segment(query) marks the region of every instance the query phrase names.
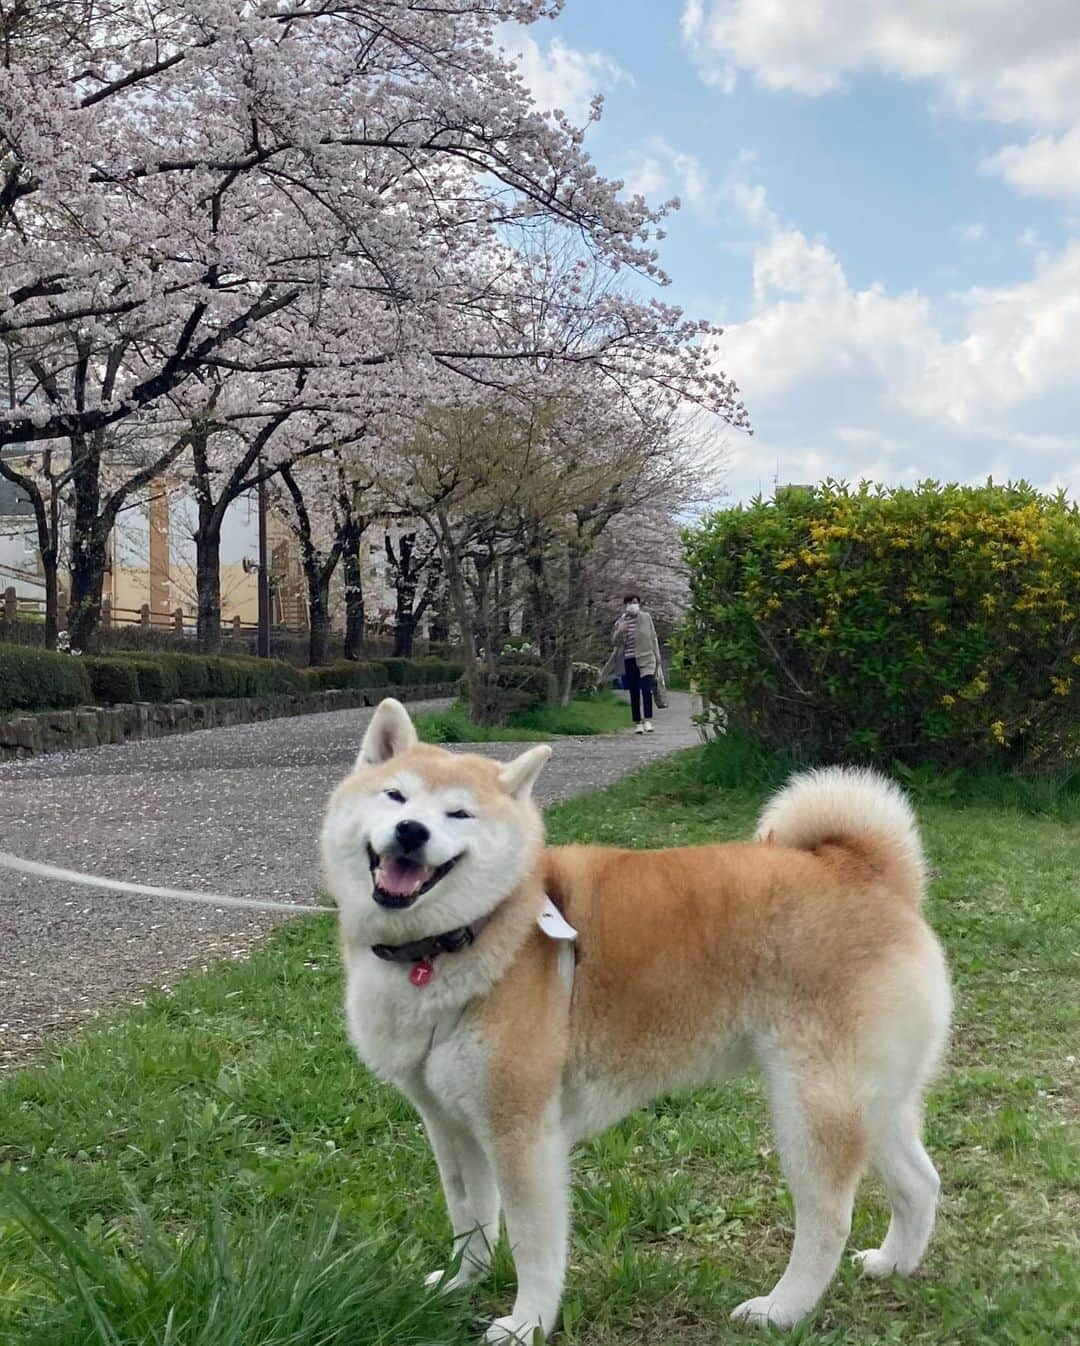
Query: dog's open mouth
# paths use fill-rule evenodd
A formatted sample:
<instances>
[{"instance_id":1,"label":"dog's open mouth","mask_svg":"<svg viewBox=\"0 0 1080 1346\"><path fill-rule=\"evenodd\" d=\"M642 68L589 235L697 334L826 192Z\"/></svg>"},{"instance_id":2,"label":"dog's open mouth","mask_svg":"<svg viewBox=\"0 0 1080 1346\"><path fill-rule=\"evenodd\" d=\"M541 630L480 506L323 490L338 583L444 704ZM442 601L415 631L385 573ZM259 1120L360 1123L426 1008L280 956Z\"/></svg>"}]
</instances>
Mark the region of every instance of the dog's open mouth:
<instances>
[{"instance_id":1,"label":"dog's open mouth","mask_svg":"<svg viewBox=\"0 0 1080 1346\"><path fill-rule=\"evenodd\" d=\"M429 891L446 876L461 858L461 854L436 867L415 862L403 855L379 856L369 844L368 849L369 860L374 882L373 898L378 904L390 908L406 908L418 898Z\"/></svg>"}]
</instances>

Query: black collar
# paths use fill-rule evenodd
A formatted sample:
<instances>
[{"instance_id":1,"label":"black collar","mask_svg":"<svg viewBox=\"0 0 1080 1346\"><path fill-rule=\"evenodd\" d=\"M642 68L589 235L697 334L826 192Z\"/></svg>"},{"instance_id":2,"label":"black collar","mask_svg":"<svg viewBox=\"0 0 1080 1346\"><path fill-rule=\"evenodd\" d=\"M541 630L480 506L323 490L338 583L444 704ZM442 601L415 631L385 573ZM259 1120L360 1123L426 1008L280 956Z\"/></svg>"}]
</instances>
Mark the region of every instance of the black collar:
<instances>
[{"instance_id":1,"label":"black collar","mask_svg":"<svg viewBox=\"0 0 1080 1346\"><path fill-rule=\"evenodd\" d=\"M439 953L451 953L460 951L473 943L490 918L486 916L473 923L441 934L398 945L379 944L371 947L374 954L379 958L387 961L405 963L418 963L432 959Z\"/></svg>"}]
</instances>

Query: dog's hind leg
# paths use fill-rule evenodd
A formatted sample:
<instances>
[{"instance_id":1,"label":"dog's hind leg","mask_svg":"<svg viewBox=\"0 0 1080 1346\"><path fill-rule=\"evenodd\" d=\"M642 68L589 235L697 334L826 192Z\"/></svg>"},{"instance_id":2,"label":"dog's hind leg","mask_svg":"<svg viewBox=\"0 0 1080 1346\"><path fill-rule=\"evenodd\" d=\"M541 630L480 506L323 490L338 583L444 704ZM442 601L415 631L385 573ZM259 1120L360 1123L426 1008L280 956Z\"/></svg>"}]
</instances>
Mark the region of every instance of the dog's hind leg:
<instances>
[{"instance_id":1,"label":"dog's hind leg","mask_svg":"<svg viewBox=\"0 0 1080 1346\"><path fill-rule=\"evenodd\" d=\"M921 1143L920 1109L909 1105L892 1118L875 1145L871 1164L885 1186L891 1209L890 1227L880 1248L861 1251L854 1256L865 1274L878 1279L894 1273L911 1274L921 1261L933 1228L940 1182L935 1168Z\"/></svg>"},{"instance_id":2,"label":"dog's hind leg","mask_svg":"<svg viewBox=\"0 0 1080 1346\"><path fill-rule=\"evenodd\" d=\"M457 1273L444 1282L445 1273L441 1270L431 1273L426 1284L452 1290L472 1284L486 1273L499 1235L500 1200L493 1167L484 1149L463 1118L448 1118L439 1107L428 1104L421 1112L439 1169L453 1233L455 1255L461 1256Z\"/></svg>"},{"instance_id":3,"label":"dog's hind leg","mask_svg":"<svg viewBox=\"0 0 1080 1346\"><path fill-rule=\"evenodd\" d=\"M794 1243L786 1271L769 1294L746 1301L735 1309L731 1318L758 1326L791 1327L812 1310L836 1273L849 1233L855 1191L869 1156L870 1145L863 1119L849 1083L827 1062L802 1060L797 1071L777 1058L765 1063L775 1131L783 1169L794 1199L796 1220Z\"/></svg>"}]
</instances>

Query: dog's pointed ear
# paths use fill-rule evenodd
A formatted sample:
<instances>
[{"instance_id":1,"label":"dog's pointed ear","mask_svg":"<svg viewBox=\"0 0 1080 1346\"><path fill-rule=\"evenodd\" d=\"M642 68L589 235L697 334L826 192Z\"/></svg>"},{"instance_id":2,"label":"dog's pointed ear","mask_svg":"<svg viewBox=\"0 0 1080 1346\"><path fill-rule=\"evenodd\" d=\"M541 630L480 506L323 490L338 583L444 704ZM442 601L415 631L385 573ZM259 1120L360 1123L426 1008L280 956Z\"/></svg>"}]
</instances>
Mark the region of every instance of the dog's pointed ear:
<instances>
[{"instance_id":1,"label":"dog's pointed ear","mask_svg":"<svg viewBox=\"0 0 1080 1346\"><path fill-rule=\"evenodd\" d=\"M355 765L357 769L378 765L416 745L418 741L418 735L405 707L395 699L387 698L380 702L367 729Z\"/></svg>"},{"instance_id":2,"label":"dog's pointed ear","mask_svg":"<svg viewBox=\"0 0 1080 1346\"><path fill-rule=\"evenodd\" d=\"M498 778L500 787L513 798L524 799L530 795L534 783L543 767L551 756L551 747L546 744L540 744L519 755L500 770Z\"/></svg>"}]
</instances>

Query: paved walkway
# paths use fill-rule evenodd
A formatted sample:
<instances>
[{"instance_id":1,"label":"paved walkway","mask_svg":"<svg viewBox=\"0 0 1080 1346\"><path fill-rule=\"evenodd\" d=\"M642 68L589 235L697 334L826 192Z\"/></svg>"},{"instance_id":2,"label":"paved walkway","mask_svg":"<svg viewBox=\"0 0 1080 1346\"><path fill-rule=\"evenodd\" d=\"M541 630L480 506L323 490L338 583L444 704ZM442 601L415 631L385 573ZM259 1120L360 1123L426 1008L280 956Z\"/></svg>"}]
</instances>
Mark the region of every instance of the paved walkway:
<instances>
[{"instance_id":1,"label":"paved walkway","mask_svg":"<svg viewBox=\"0 0 1080 1346\"><path fill-rule=\"evenodd\" d=\"M0 832L2 848L28 858L123 879L232 894L317 901L319 884L318 829L327 794L350 768L370 712L351 710L246 725L0 765ZM49 1034L76 1024L98 1009L137 998L147 986L164 984L186 969L202 968L220 957L242 956L283 917L181 904L66 887L0 870L0 1070L33 1050ZM658 714L656 734L559 739L537 788L543 804L609 784L640 763L697 742L689 695L672 693L670 708ZM527 744L489 744L468 748L505 760Z\"/></svg>"}]
</instances>

